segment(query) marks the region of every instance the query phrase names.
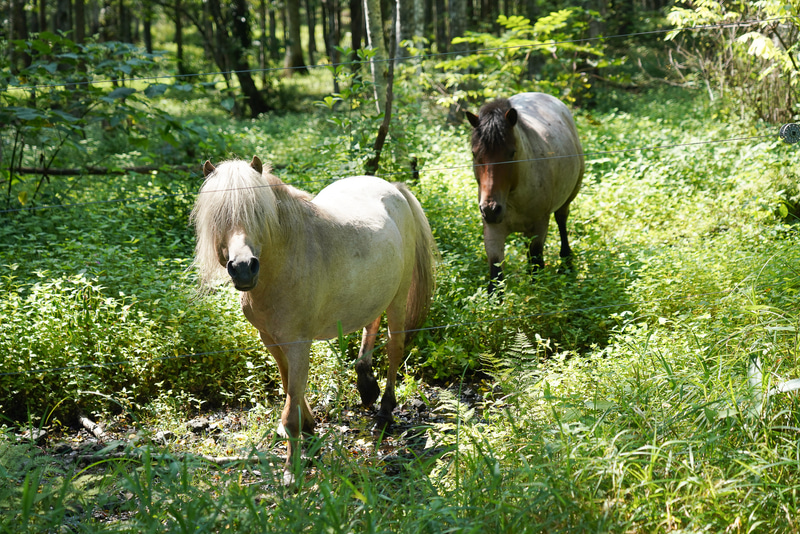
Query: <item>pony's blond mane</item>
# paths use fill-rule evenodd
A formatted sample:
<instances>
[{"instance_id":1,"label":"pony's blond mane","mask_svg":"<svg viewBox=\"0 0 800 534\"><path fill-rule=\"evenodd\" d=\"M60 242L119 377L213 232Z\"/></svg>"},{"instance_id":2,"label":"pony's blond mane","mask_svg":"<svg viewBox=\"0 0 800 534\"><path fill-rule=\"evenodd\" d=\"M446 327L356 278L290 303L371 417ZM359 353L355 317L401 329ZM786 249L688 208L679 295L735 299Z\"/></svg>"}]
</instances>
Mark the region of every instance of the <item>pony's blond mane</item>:
<instances>
[{"instance_id":1,"label":"pony's blond mane","mask_svg":"<svg viewBox=\"0 0 800 534\"><path fill-rule=\"evenodd\" d=\"M309 200L311 196L286 184L270 173L270 168L265 165L262 173L257 172L248 161L240 160L231 160L220 163L213 172L209 174L200 190L190 218L195 227L196 241L194 266L198 271L202 283L209 283L225 274L225 269L219 262L219 248L232 229L239 229L264 248L268 248L277 231L281 230L281 216L297 211L290 208L292 199Z\"/></svg>"}]
</instances>

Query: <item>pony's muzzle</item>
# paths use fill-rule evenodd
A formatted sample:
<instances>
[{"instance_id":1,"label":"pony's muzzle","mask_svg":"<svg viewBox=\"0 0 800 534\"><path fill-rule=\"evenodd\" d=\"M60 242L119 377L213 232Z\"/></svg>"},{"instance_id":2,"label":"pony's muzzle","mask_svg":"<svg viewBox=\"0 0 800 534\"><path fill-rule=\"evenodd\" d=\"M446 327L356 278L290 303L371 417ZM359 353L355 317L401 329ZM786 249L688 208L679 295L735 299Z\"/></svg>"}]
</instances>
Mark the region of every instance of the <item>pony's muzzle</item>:
<instances>
[{"instance_id":1,"label":"pony's muzzle","mask_svg":"<svg viewBox=\"0 0 800 534\"><path fill-rule=\"evenodd\" d=\"M242 291L248 291L254 288L257 282L258 275L260 266L259 261L256 257L250 257L249 259L241 261L231 260L227 262L226 269L232 280L236 289Z\"/></svg>"},{"instance_id":2,"label":"pony's muzzle","mask_svg":"<svg viewBox=\"0 0 800 534\"><path fill-rule=\"evenodd\" d=\"M502 205L495 202L489 202L480 205L482 217L487 224L494 224L502 222L504 215L504 210Z\"/></svg>"}]
</instances>

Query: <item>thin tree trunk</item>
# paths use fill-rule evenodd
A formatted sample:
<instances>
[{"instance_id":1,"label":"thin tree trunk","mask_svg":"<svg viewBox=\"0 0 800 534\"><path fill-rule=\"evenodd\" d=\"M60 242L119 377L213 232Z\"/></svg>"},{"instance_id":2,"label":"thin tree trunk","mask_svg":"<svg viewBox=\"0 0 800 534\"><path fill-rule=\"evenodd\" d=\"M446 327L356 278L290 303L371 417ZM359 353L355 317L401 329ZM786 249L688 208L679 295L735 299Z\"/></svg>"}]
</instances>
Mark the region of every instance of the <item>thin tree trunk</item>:
<instances>
[{"instance_id":1,"label":"thin tree trunk","mask_svg":"<svg viewBox=\"0 0 800 534\"><path fill-rule=\"evenodd\" d=\"M383 33L383 22L381 18L380 0L364 0L364 9L365 19L367 23L367 34L368 44L374 51L374 55L370 62L370 66L373 78L374 89L374 98L378 112L380 113L386 100L387 72L388 55L385 44L385 39Z\"/></svg>"},{"instance_id":2,"label":"thin tree trunk","mask_svg":"<svg viewBox=\"0 0 800 534\"><path fill-rule=\"evenodd\" d=\"M317 52L316 33L315 29L317 24L316 16L317 8L317 0L306 0L306 13L308 32L308 44L307 48L308 50L309 64L313 66L316 62L315 57Z\"/></svg>"},{"instance_id":3,"label":"thin tree trunk","mask_svg":"<svg viewBox=\"0 0 800 534\"><path fill-rule=\"evenodd\" d=\"M24 6L24 0L11 0L9 28L10 30L10 38L7 42L11 73L16 73L21 64L28 65L31 63L31 59L26 54L22 54L15 52L14 47L11 43L15 40L27 40L28 36L27 19L26 21Z\"/></svg>"},{"instance_id":4,"label":"thin tree trunk","mask_svg":"<svg viewBox=\"0 0 800 534\"><path fill-rule=\"evenodd\" d=\"M261 37L259 41L259 64L262 87L266 87L267 81L266 71L267 65L267 43L268 37L266 31L266 12L267 14L266 4L267 0L260 0L259 5L259 28Z\"/></svg>"},{"instance_id":5,"label":"thin tree trunk","mask_svg":"<svg viewBox=\"0 0 800 534\"><path fill-rule=\"evenodd\" d=\"M447 14L445 6L445 0L435 0L435 39L437 46L437 50L439 53L443 53L447 52L449 43L447 37Z\"/></svg>"},{"instance_id":6,"label":"thin tree trunk","mask_svg":"<svg viewBox=\"0 0 800 534\"><path fill-rule=\"evenodd\" d=\"M303 74L308 72L304 59L303 54L301 34L301 23L299 6L299 2L295 1L291 1L286 4L286 9L288 36L288 40L286 44L286 52L284 64L286 68L286 75L289 76L296 72Z\"/></svg>"},{"instance_id":7,"label":"thin tree trunk","mask_svg":"<svg viewBox=\"0 0 800 534\"><path fill-rule=\"evenodd\" d=\"M361 48L364 37L364 33L365 25L363 11L363 0L350 0L351 23L350 27L352 39L351 46L353 57L348 59L355 60L358 56L358 52ZM353 63L353 70L357 70L359 66L355 63Z\"/></svg>"},{"instance_id":8,"label":"thin tree trunk","mask_svg":"<svg viewBox=\"0 0 800 534\"><path fill-rule=\"evenodd\" d=\"M152 22L153 14L152 3L148 0L143 3L143 39L146 51L152 55L153 50L152 29Z\"/></svg>"},{"instance_id":9,"label":"thin tree trunk","mask_svg":"<svg viewBox=\"0 0 800 534\"><path fill-rule=\"evenodd\" d=\"M39 0L38 5L38 31L43 32L47 30L47 20L46 16L47 8L46 10L47 4L46 0Z\"/></svg>"},{"instance_id":10,"label":"thin tree trunk","mask_svg":"<svg viewBox=\"0 0 800 534\"><path fill-rule=\"evenodd\" d=\"M175 29L176 57L178 74L182 75L186 74L183 50L183 31L182 24L183 10L181 0L175 0L174 6L175 12L175 19L174 17Z\"/></svg>"},{"instance_id":11,"label":"thin tree trunk","mask_svg":"<svg viewBox=\"0 0 800 534\"><path fill-rule=\"evenodd\" d=\"M340 62L339 52L336 48L340 41L340 30L338 24L339 19L337 15L338 5L338 0L322 0L322 9L325 47L330 63L334 66L333 87L333 92L337 94L340 90L339 83L335 71Z\"/></svg>"},{"instance_id":12,"label":"thin tree trunk","mask_svg":"<svg viewBox=\"0 0 800 534\"><path fill-rule=\"evenodd\" d=\"M377 171L380 165L380 159L387 135L389 130L392 112L393 96L394 61L388 61L386 85L383 120L379 128L373 148L374 154L365 164L365 174L370 175L374 175ZM394 58L397 52L397 48L392 44L391 54ZM391 27L396 28L397 19L393 18ZM395 43L396 39L392 33L390 42ZM394 9L393 13L398 13Z\"/></svg>"},{"instance_id":13,"label":"thin tree trunk","mask_svg":"<svg viewBox=\"0 0 800 534\"><path fill-rule=\"evenodd\" d=\"M277 36L277 18L275 9L269 9L269 48L271 60L277 63L280 59L279 46L279 42Z\"/></svg>"}]
</instances>

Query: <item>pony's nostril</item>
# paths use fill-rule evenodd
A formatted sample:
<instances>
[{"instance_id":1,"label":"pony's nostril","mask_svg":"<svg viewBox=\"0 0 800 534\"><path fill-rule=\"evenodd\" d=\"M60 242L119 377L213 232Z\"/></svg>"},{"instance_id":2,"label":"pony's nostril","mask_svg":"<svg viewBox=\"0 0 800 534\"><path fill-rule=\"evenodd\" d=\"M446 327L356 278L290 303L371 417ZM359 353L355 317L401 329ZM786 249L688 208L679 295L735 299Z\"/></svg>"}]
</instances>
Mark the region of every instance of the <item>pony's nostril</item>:
<instances>
[{"instance_id":1,"label":"pony's nostril","mask_svg":"<svg viewBox=\"0 0 800 534\"><path fill-rule=\"evenodd\" d=\"M234 276L236 271L232 260L229 260L226 265L226 269L229 275L232 277Z\"/></svg>"},{"instance_id":2,"label":"pony's nostril","mask_svg":"<svg viewBox=\"0 0 800 534\"><path fill-rule=\"evenodd\" d=\"M501 205L494 203L490 203L480 207L481 209L483 217L486 221L491 223L497 221L501 216L503 210Z\"/></svg>"},{"instance_id":3,"label":"pony's nostril","mask_svg":"<svg viewBox=\"0 0 800 534\"><path fill-rule=\"evenodd\" d=\"M260 264L259 265L259 260L254 257L250 259L249 264L249 268L252 275L254 276L258 273Z\"/></svg>"}]
</instances>

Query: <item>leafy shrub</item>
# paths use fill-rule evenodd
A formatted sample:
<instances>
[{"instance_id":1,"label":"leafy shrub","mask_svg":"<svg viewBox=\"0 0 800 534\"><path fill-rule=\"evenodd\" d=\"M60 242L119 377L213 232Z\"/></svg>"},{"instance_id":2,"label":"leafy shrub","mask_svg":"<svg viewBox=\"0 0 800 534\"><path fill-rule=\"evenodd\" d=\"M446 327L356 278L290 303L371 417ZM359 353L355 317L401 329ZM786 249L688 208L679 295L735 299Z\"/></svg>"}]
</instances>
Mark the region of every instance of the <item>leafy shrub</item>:
<instances>
[{"instance_id":1,"label":"leafy shrub","mask_svg":"<svg viewBox=\"0 0 800 534\"><path fill-rule=\"evenodd\" d=\"M671 8L667 19L678 28L666 37L677 41L679 54L685 59L688 67L688 81L714 89L731 107L771 122L789 121L797 112L798 68L796 58L796 49L800 32L795 4L771 0L760 2L747 1L728 4L702 0L698 1L686 0ZM696 27L709 27L701 31Z\"/></svg>"},{"instance_id":2,"label":"leafy shrub","mask_svg":"<svg viewBox=\"0 0 800 534\"><path fill-rule=\"evenodd\" d=\"M71 167L71 162L80 161L82 169L95 165L117 169L123 166L183 162L186 156L199 157L198 151L217 145L215 136L207 130L202 122L195 120L181 121L153 105L164 95L186 95L196 87L185 84L170 85L126 80L157 73L159 56L146 53L132 45L117 42L77 44L66 37L43 31L37 39L14 42L15 49L31 57L30 64L14 74L1 62L0 83L0 148L7 156L0 170L0 181L4 182L7 208L27 204L43 193L52 178L46 174L34 181L16 172L17 167L34 166L45 169ZM139 157L131 162L132 148Z\"/></svg>"},{"instance_id":3,"label":"leafy shrub","mask_svg":"<svg viewBox=\"0 0 800 534\"><path fill-rule=\"evenodd\" d=\"M453 39L453 44L468 43L476 52L439 62L436 67L443 71L443 85L452 91L443 103L449 104L462 100L481 102L489 98L533 90L549 93L568 101L574 101L584 95L590 88L589 69L607 66L609 62L604 58L603 45L595 41L578 42L588 31L588 19L595 15L577 8L566 8L539 18L535 23L521 16L499 16L498 23L505 31L498 37L493 34L468 32L465 36Z\"/></svg>"}]
</instances>

